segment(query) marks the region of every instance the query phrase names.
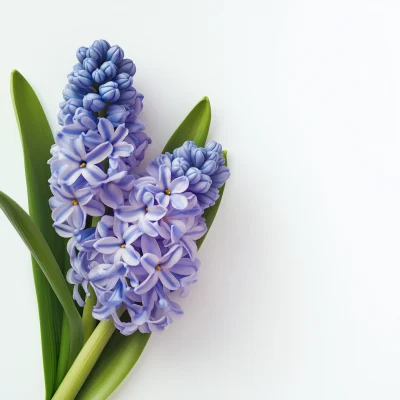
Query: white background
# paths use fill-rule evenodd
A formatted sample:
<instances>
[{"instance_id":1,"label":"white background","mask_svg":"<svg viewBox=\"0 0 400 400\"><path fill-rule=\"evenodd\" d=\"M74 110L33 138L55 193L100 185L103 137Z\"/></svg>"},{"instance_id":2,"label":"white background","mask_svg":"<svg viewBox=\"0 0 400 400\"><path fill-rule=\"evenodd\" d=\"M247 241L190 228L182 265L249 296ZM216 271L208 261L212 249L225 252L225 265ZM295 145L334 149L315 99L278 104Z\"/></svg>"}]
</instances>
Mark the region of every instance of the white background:
<instances>
[{"instance_id":1,"label":"white background","mask_svg":"<svg viewBox=\"0 0 400 400\"><path fill-rule=\"evenodd\" d=\"M136 367L111 399L187 399L350 400L400 399L400 2L393 0L184 1L12 1L3 2L0 18L1 55L0 60L0 188L27 208L22 152L9 93L9 74L14 67L22 72L37 91L53 128L57 129L56 114L67 74L75 62L75 49L101 37L121 46L137 66L135 85L146 97L142 118L154 142L147 159L157 154L178 124L203 95L210 96L213 112L210 138L221 142L229 152L232 173L220 212L200 254L202 262L201 279L183 303L186 315L162 334L153 336ZM2 213L0 223L1 284L0 399L42 399L44 394L38 320L29 253Z\"/></svg>"}]
</instances>

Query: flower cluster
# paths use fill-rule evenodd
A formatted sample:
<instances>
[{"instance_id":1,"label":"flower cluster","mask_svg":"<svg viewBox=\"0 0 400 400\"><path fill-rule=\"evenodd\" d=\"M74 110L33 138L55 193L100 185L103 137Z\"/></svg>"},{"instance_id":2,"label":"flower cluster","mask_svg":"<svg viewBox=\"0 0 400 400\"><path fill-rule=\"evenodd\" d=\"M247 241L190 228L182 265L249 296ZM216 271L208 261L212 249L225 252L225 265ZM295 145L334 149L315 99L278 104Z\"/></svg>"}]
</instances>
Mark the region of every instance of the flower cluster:
<instances>
[{"instance_id":1,"label":"flower cluster","mask_svg":"<svg viewBox=\"0 0 400 400\"><path fill-rule=\"evenodd\" d=\"M85 304L83 295L90 296L90 286L95 294L97 302L93 309L93 317L99 320L112 319L122 334L128 335L139 329L142 333L162 330L183 312L175 299L187 295L189 285L196 282L199 268L196 241L206 233L207 227L202 216L204 209L214 204L219 195L218 190L228 178L230 173L224 162L221 145L211 141L205 148L198 147L192 142L186 142L170 154L160 155L150 163L145 174L135 174L135 168L143 157L144 150L150 142L136 118L142 107L142 97L131 86L135 68L132 61L123 59L124 53L118 46L110 46L100 39L89 48L80 48L77 54L79 62L68 78L70 82L64 91L65 102L61 104L60 118L61 128L56 137L56 143L52 148L50 188L54 196L49 200L55 229L61 236L70 238L67 246L72 267L66 277L74 287L73 297L81 307Z\"/></svg>"}]
</instances>

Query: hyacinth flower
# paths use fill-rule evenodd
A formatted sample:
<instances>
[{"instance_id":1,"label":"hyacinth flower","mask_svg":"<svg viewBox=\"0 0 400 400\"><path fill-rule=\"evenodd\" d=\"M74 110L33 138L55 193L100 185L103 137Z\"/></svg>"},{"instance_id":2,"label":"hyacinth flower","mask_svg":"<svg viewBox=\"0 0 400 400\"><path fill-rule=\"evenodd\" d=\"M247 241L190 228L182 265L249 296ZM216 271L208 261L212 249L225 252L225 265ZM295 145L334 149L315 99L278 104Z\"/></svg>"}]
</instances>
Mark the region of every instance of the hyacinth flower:
<instances>
[{"instance_id":1,"label":"hyacinth flower","mask_svg":"<svg viewBox=\"0 0 400 400\"><path fill-rule=\"evenodd\" d=\"M42 109L32 89L19 73L13 73L13 96L26 156L26 167L31 219L16 203L0 192L0 206L21 234L36 260L33 264L39 308L42 316L44 367L47 399L66 400L77 398L90 400L94 389L98 399L106 399L133 367L152 333L160 333L183 315L182 298L188 295L190 286L198 282L200 269L198 250L218 210L225 183L230 176L222 146L216 142L206 143L211 117L209 100L205 98L196 106L173 135L160 155L151 160L143 173L136 169L144 159L146 150L151 141L139 119L145 97L133 87L136 66L118 45L111 46L106 40L96 40L91 46L79 48L76 54L78 63L73 66L62 94L63 98L58 115L59 129L52 135ZM28 100L35 113L24 115ZM109 378L105 366L113 365L113 377ZM46 147L43 152L37 152L36 141ZM128 350L133 344L136 350L133 356ZM47 160L46 152L51 153L51 158ZM50 170L43 168L47 161ZM113 334L109 348L107 343Z\"/></svg>"}]
</instances>

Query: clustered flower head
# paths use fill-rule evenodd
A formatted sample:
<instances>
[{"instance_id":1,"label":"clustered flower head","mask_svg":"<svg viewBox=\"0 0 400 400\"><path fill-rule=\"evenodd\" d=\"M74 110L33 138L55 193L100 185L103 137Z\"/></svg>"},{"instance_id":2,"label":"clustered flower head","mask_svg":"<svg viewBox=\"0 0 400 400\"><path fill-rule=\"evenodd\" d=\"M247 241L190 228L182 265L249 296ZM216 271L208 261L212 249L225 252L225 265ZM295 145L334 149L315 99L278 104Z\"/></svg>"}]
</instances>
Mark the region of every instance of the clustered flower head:
<instances>
[{"instance_id":1,"label":"clustered flower head","mask_svg":"<svg viewBox=\"0 0 400 400\"><path fill-rule=\"evenodd\" d=\"M93 289L97 302L93 309L93 317L99 320L112 319L122 334L129 335L136 331L151 332L162 330L183 312L175 300L188 294L189 285L197 281L199 266L196 241L206 233L207 227L202 215L205 208L213 205L219 196L219 189L229 177L230 173L223 158L221 145L212 141L204 148L198 147L192 142L186 142L170 154L160 155L150 163L145 174L136 174L135 169L142 159L150 140L143 131L144 127L136 119L142 108L143 96L132 87L132 78L136 69L132 61L124 58L124 51L118 46L110 46L105 40L98 40L90 48L82 47L76 52L79 62L68 76L69 83L63 93L65 101L60 105L59 121L61 126L51 151L52 157L49 161L52 175L49 181L53 196L49 201L55 228L60 236L70 238L67 246L72 267L67 274L68 281L74 285L73 297L81 307L85 304L84 296L90 296L89 286ZM123 319L120 313L126 309Z\"/></svg>"}]
</instances>

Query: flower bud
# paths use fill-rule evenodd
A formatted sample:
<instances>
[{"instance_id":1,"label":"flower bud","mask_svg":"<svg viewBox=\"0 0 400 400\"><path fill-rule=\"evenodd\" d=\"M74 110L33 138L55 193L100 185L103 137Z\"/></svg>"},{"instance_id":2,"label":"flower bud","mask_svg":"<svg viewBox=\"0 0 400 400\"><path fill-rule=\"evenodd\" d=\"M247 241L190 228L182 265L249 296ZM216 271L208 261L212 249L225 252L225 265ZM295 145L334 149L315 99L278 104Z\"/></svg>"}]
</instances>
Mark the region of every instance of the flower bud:
<instances>
[{"instance_id":1,"label":"flower bud","mask_svg":"<svg viewBox=\"0 0 400 400\"><path fill-rule=\"evenodd\" d=\"M121 91L121 95L119 99L118 104L130 105L134 105L135 103L136 91L133 87L129 87L128 89Z\"/></svg>"},{"instance_id":2,"label":"flower bud","mask_svg":"<svg viewBox=\"0 0 400 400\"><path fill-rule=\"evenodd\" d=\"M82 64L80 63L78 63L73 66L73 70L74 72L78 72L83 69L84 69Z\"/></svg>"},{"instance_id":3,"label":"flower bud","mask_svg":"<svg viewBox=\"0 0 400 400\"><path fill-rule=\"evenodd\" d=\"M132 60L128 59L125 59L120 62L117 73L119 74L122 73L126 73L131 76L133 76L134 75L136 71L136 67Z\"/></svg>"},{"instance_id":4,"label":"flower bud","mask_svg":"<svg viewBox=\"0 0 400 400\"><path fill-rule=\"evenodd\" d=\"M80 107L75 111L75 115L73 117L73 122L76 123L80 123L81 125L88 126L88 122L83 122L82 120L86 121L85 117L86 118L90 117L89 118L96 123L97 123L97 117L94 112L93 112L82 107Z\"/></svg>"},{"instance_id":5,"label":"flower bud","mask_svg":"<svg viewBox=\"0 0 400 400\"><path fill-rule=\"evenodd\" d=\"M113 79L115 76L117 72L117 66L113 63L110 61L105 61L100 67L100 68L105 74L107 79Z\"/></svg>"},{"instance_id":6,"label":"flower bud","mask_svg":"<svg viewBox=\"0 0 400 400\"><path fill-rule=\"evenodd\" d=\"M230 175L230 171L228 167L224 166L220 166L217 170L212 177L212 187L215 188L219 188L226 182Z\"/></svg>"},{"instance_id":7,"label":"flower bud","mask_svg":"<svg viewBox=\"0 0 400 400\"><path fill-rule=\"evenodd\" d=\"M207 160L200 169L201 169L201 172L206 175L211 175L216 171L218 167L217 163L213 160Z\"/></svg>"},{"instance_id":8,"label":"flower bud","mask_svg":"<svg viewBox=\"0 0 400 400\"><path fill-rule=\"evenodd\" d=\"M92 74L98 67L98 62L92 58L86 58L83 62L83 66L85 70Z\"/></svg>"},{"instance_id":9,"label":"flower bud","mask_svg":"<svg viewBox=\"0 0 400 400\"><path fill-rule=\"evenodd\" d=\"M217 152L215 153L221 154L222 150L222 145L214 141L210 141L205 147L207 153L210 152Z\"/></svg>"},{"instance_id":10,"label":"flower bud","mask_svg":"<svg viewBox=\"0 0 400 400\"><path fill-rule=\"evenodd\" d=\"M132 78L129 74L125 73L120 73L115 77L114 82L116 82L117 83L120 90L124 90L128 88L132 85Z\"/></svg>"},{"instance_id":11,"label":"flower bud","mask_svg":"<svg viewBox=\"0 0 400 400\"><path fill-rule=\"evenodd\" d=\"M174 157L181 157L188 161L190 161L190 154L189 141L186 141L181 147L174 149L173 153Z\"/></svg>"},{"instance_id":12,"label":"flower bud","mask_svg":"<svg viewBox=\"0 0 400 400\"><path fill-rule=\"evenodd\" d=\"M118 88L118 85L114 82L111 81L104 84L99 87L99 93L103 101L109 102L113 102L117 101L120 97L120 92Z\"/></svg>"},{"instance_id":13,"label":"flower bud","mask_svg":"<svg viewBox=\"0 0 400 400\"><path fill-rule=\"evenodd\" d=\"M60 107L62 110L64 114L69 114L74 115L76 111L79 107L82 107L83 103L81 99L76 98L72 98L68 100L68 101L60 103Z\"/></svg>"},{"instance_id":14,"label":"flower bud","mask_svg":"<svg viewBox=\"0 0 400 400\"><path fill-rule=\"evenodd\" d=\"M105 104L102 98L99 94L92 93L88 93L83 99L83 105L86 110L91 110L89 111L97 112L101 110L105 107Z\"/></svg>"},{"instance_id":15,"label":"flower bud","mask_svg":"<svg viewBox=\"0 0 400 400\"><path fill-rule=\"evenodd\" d=\"M115 64L117 65L122 61L124 57L124 53L122 49L119 46L115 45L108 49L106 57L107 60L111 61Z\"/></svg>"},{"instance_id":16,"label":"flower bud","mask_svg":"<svg viewBox=\"0 0 400 400\"><path fill-rule=\"evenodd\" d=\"M86 47L81 47L77 50L76 54L77 58L80 63L84 62L83 61L86 57L87 52L88 48Z\"/></svg>"},{"instance_id":17,"label":"flower bud","mask_svg":"<svg viewBox=\"0 0 400 400\"><path fill-rule=\"evenodd\" d=\"M203 148L192 148L191 151L191 158L192 162L195 167L200 168L202 167L206 159L206 154L207 156L206 150Z\"/></svg>"},{"instance_id":18,"label":"flower bud","mask_svg":"<svg viewBox=\"0 0 400 400\"><path fill-rule=\"evenodd\" d=\"M103 57L104 59L106 55L109 48L110 48L110 44L105 40L100 39L102 40L97 40L91 45L100 49L103 55Z\"/></svg>"},{"instance_id":19,"label":"flower bud","mask_svg":"<svg viewBox=\"0 0 400 400\"><path fill-rule=\"evenodd\" d=\"M93 84L93 80L91 74L87 71L83 69L78 72L75 72L72 81L72 83L81 88L87 88Z\"/></svg>"},{"instance_id":20,"label":"flower bud","mask_svg":"<svg viewBox=\"0 0 400 400\"><path fill-rule=\"evenodd\" d=\"M208 175L202 174L200 180L195 184L191 184L189 187L189 191L193 192L194 193L205 193L210 189L212 182L211 178Z\"/></svg>"},{"instance_id":21,"label":"flower bud","mask_svg":"<svg viewBox=\"0 0 400 400\"><path fill-rule=\"evenodd\" d=\"M174 175L174 176L179 177L185 175L190 166L189 164L184 158L178 157L179 158L175 158L172 162L172 166L171 170Z\"/></svg>"},{"instance_id":22,"label":"flower bud","mask_svg":"<svg viewBox=\"0 0 400 400\"><path fill-rule=\"evenodd\" d=\"M103 56L101 48L100 48L96 46L91 46L87 49L86 56L88 58L92 58L100 63L103 57Z\"/></svg>"},{"instance_id":23,"label":"flower bud","mask_svg":"<svg viewBox=\"0 0 400 400\"><path fill-rule=\"evenodd\" d=\"M129 113L123 105L119 105L113 104L108 107L107 112L107 119L112 123L114 127L116 127L121 124L125 123L125 121Z\"/></svg>"},{"instance_id":24,"label":"flower bud","mask_svg":"<svg viewBox=\"0 0 400 400\"><path fill-rule=\"evenodd\" d=\"M198 169L194 167L192 167L188 169L185 175L189 180L190 184L195 184L199 182L201 178L201 171Z\"/></svg>"},{"instance_id":25,"label":"flower bud","mask_svg":"<svg viewBox=\"0 0 400 400\"><path fill-rule=\"evenodd\" d=\"M72 98L82 99L84 95L82 94L80 90L76 85L72 84L67 84L64 90L63 91L63 96L66 101L67 101Z\"/></svg>"},{"instance_id":26,"label":"flower bud","mask_svg":"<svg viewBox=\"0 0 400 400\"><path fill-rule=\"evenodd\" d=\"M93 71L92 76L95 82L101 84L99 83L103 83L106 78L105 72L99 68L97 68L97 69Z\"/></svg>"}]
</instances>

